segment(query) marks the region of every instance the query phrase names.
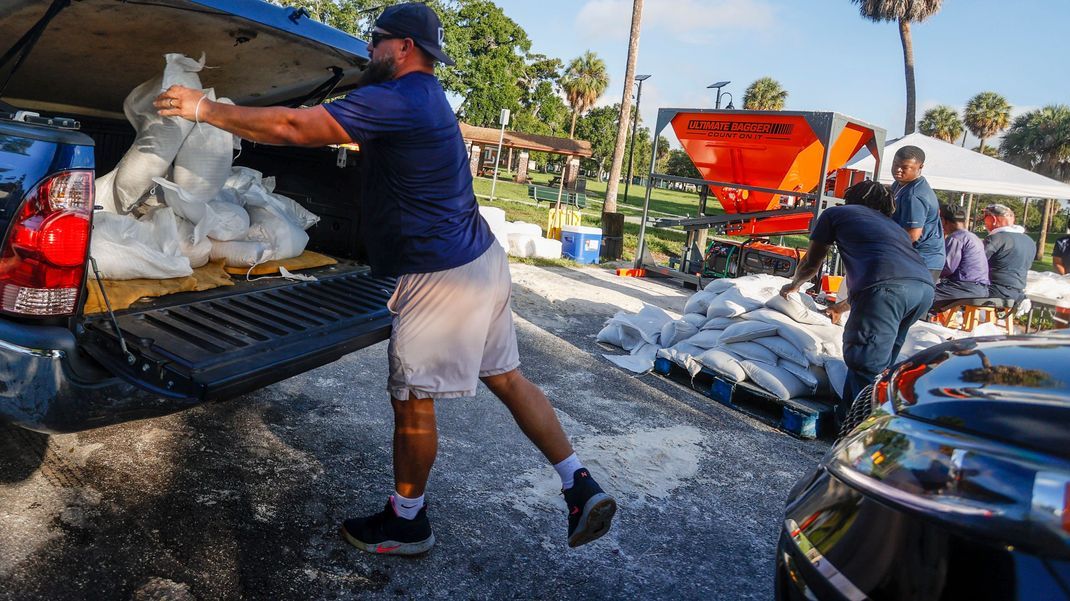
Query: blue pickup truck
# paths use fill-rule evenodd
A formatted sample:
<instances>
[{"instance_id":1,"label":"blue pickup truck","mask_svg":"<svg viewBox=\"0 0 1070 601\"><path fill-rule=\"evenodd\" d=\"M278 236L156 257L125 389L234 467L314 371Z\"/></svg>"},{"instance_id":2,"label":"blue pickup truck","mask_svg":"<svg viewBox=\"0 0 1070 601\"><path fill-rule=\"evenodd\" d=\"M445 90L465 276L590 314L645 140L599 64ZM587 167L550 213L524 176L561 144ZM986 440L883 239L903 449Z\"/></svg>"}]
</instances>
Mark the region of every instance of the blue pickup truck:
<instances>
[{"instance_id":1,"label":"blue pickup truck","mask_svg":"<svg viewBox=\"0 0 1070 601\"><path fill-rule=\"evenodd\" d=\"M202 73L202 83L242 105L313 105L353 87L367 61L367 44L345 33L309 19L306 12L252 0L77 0L5 2L0 21L0 38L10 45L0 59L0 422L43 432L69 432L174 412L202 402L231 398L324 364L389 337L390 317L385 305L395 282L370 276L358 236L359 152L335 148L300 149L247 144L236 163L277 177L276 191L295 199L322 219L311 231L309 249L337 258L339 264L312 272L317 281L297 283L273 279L140 301L121 311L83 314L88 279L95 278L90 253L96 176L111 171L134 140L135 131L123 116L123 99L133 88L161 72L164 53L207 54L210 68Z\"/></svg>"}]
</instances>

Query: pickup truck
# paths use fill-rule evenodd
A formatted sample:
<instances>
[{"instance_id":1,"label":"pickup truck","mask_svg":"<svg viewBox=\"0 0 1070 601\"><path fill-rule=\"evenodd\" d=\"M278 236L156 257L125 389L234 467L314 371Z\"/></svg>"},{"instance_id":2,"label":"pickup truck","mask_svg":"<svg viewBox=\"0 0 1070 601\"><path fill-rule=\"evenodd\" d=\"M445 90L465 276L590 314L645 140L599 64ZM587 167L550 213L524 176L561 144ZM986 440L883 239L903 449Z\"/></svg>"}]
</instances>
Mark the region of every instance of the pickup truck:
<instances>
[{"instance_id":1,"label":"pickup truck","mask_svg":"<svg viewBox=\"0 0 1070 601\"><path fill-rule=\"evenodd\" d=\"M207 54L209 67L201 73L203 84L243 105L313 105L353 87L368 59L366 42L310 19L305 11L252 0L54 0L6 2L0 20L0 39L13 44L0 59L0 422L43 432L70 432L170 413L204 402L232 398L330 362L389 337L391 319L386 304L396 282L371 276L358 235L360 153L344 148L282 148L247 143L236 162L277 178L276 192L295 199L322 219L310 232L308 249L333 256L339 264L310 271L316 281L236 280L236 286L143 300L122 311L84 314L88 278L94 277L90 256L95 177L110 172L132 144L135 132L122 113L123 99L133 88L161 72L165 53Z\"/></svg>"}]
</instances>

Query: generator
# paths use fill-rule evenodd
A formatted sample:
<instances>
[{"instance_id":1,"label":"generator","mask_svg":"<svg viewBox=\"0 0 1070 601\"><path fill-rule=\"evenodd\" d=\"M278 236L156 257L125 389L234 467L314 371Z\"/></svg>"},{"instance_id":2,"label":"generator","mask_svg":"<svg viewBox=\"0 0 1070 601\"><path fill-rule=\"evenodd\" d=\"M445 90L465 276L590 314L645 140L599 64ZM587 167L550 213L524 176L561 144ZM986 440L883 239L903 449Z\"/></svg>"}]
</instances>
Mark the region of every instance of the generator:
<instances>
[{"instance_id":1,"label":"generator","mask_svg":"<svg viewBox=\"0 0 1070 601\"><path fill-rule=\"evenodd\" d=\"M734 277L753 274L766 274L791 278L805 254L803 250L778 245L770 244L767 239L751 239L744 242L715 238L708 244L704 259L703 276L707 278L719 278Z\"/></svg>"}]
</instances>

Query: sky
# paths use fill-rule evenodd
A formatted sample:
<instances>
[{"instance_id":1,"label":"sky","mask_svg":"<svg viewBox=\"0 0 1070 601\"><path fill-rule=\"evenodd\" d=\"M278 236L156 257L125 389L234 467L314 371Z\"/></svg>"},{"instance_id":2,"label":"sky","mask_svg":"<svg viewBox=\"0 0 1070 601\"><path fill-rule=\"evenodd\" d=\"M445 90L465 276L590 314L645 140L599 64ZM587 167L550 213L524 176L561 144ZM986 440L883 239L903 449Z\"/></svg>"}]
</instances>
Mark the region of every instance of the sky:
<instances>
[{"instance_id":1,"label":"sky","mask_svg":"<svg viewBox=\"0 0 1070 601\"><path fill-rule=\"evenodd\" d=\"M836 111L885 128L889 139L903 135L906 98L902 50L897 24L865 21L850 0L645 0L637 72L652 75L643 85L640 114L645 124L654 125L658 107L713 108L715 96L706 86L720 80L732 81L724 90L732 95L736 108L741 108L744 89L758 77L773 76L789 93L785 110ZM938 14L912 27L917 81L918 121L928 108L945 103L961 110L970 97L981 91L995 91L1007 97L1016 115L1049 104L1070 104L1070 37L1064 33L1070 18L1070 0L947 0ZM631 18L632 0L496 0L507 15L527 30L535 52L560 58L566 63L589 49L597 53L607 64L611 83L599 105L621 101ZM970 135L966 145L974 148L978 141Z\"/></svg>"}]
</instances>

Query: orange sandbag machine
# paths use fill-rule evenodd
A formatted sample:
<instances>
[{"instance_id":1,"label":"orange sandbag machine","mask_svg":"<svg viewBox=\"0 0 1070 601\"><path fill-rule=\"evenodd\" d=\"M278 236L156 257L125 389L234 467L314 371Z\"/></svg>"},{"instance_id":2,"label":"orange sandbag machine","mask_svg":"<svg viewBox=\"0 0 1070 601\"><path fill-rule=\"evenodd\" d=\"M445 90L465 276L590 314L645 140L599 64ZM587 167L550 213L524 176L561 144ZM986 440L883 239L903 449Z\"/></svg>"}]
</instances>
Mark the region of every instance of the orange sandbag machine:
<instances>
[{"instance_id":1,"label":"orange sandbag machine","mask_svg":"<svg viewBox=\"0 0 1070 601\"><path fill-rule=\"evenodd\" d=\"M669 277L700 287L706 278L746 274L748 266L737 261L735 271L711 274L698 241L711 229L714 234L749 237L748 242L737 243L741 251L749 251L756 266L750 270L782 274L789 270L793 273L800 254L762 241L769 236L808 233L816 216L826 207L843 202L829 192L841 193L846 186L829 187L830 179L854 183L859 175L841 168L864 148L874 156L878 171L887 134L883 129L834 112L753 111L662 108L658 113L652 157L657 157L657 139L669 125L701 176L701 180L656 173L653 159L647 184L634 273ZM700 188L698 217L648 220L652 187L656 181L695 185ZM687 243L676 266L659 266L648 253L645 238L647 224L659 227L682 227L688 234ZM711 193L722 206L725 214L706 215L706 202Z\"/></svg>"}]
</instances>

